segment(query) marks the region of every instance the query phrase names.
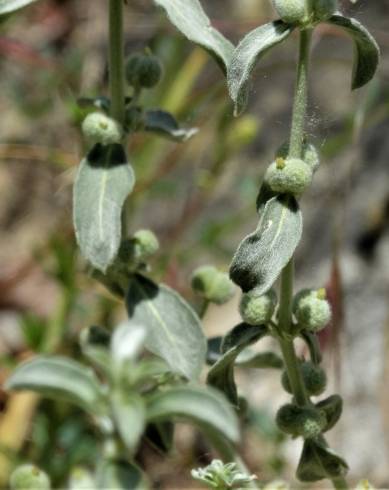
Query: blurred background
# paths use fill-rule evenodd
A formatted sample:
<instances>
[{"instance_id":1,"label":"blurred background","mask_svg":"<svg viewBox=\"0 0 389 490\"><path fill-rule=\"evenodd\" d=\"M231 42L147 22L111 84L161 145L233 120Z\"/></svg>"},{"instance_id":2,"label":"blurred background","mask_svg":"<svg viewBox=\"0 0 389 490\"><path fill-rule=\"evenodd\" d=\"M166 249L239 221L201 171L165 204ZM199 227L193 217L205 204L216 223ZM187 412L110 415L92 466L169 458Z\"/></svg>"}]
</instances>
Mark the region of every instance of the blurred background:
<instances>
[{"instance_id":1,"label":"blurred background","mask_svg":"<svg viewBox=\"0 0 389 490\"><path fill-rule=\"evenodd\" d=\"M80 329L93 323L112 327L124 314L124 307L90 278L75 246L71 218L72 182L84 149L79 128L85 112L77 106L77 97L107 94L107 1L43 0L0 22L0 384L17 363L37 352L59 352L78 357L77 336ZM322 166L302 202L306 228L297 255L297 287L326 287L334 309L334 321L321 338L330 380L328 394L338 390L346 398L343 418L330 438L334 448L344 455L351 468L351 482L367 477L379 488L389 488L389 137L389 0L341 2L342 11L360 19L376 38L383 52L378 77L364 89L351 94L352 43L342 32L326 24L317 29L312 57L311 95L308 129L312 141L321 149ZM154 262L153 276L176 288L190 300L196 302L189 288L190 272L198 265L213 263L226 271L239 241L256 227L255 199L264 170L273 159L276 149L288 138L297 44L295 35L264 58L257 70L248 112L234 120L223 74L208 55L182 38L149 0L130 0L125 12L126 54L147 46L165 62L165 78L156 88L142 95L145 107L160 107L174 113L184 127L198 127L200 132L187 143L179 144L141 133L130 139L129 154L137 175L137 185L128 205L132 231L150 227L162 241L161 251ZM71 407L38 399L32 394L8 395L0 391L0 487L4 488L9 470L15 463L30 459L52 474L56 487L62 486L71 467L77 464L94 464L99 442L86 417ZM247 371L239 373L241 394L253 403L242 450L251 470L265 481L280 477L293 482L293 488L309 488L292 480L301 442L286 442L273 423L275 409L287 399L279 384L279 372ZM167 461L150 447L143 448L140 457L153 478L157 489L196 488L188 476L189 470L210 458L210 449L198 434L183 425L177 433L177 448ZM268 0L203 0L203 4L215 26L235 43L253 28L275 17ZM207 336L224 333L238 322L238 294L227 306L211 308L204 319Z\"/></svg>"}]
</instances>

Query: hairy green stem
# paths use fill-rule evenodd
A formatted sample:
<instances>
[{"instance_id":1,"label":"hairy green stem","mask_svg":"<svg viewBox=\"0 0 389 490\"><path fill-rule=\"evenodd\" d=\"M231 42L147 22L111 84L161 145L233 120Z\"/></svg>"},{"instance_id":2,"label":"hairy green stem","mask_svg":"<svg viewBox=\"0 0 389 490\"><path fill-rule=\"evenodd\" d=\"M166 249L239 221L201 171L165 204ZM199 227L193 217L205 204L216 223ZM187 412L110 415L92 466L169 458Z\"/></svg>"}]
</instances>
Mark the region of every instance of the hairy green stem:
<instances>
[{"instance_id":1,"label":"hairy green stem","mask_svg":"<svg viewBox=\"0 0 389 490\"><path fill-rule=\"evenodd\" d=\"M292 323L292 307L293 291L294 269L294 261L293 257L282 271L281 280L280 302L279 319L279 328L282 336L279 341L284 360L286 370L296 403L301 407L310 403L306 391L294 345L291 329ZM312 33L312 30L300 30L300 44L296 86L293 110L290 140L289 151L289 157L294 158L302 158L305 131L305 124L307 108L308 94L308 84L309 56ZM332 480L333 487L337 490L347 490L348 486L345 478L336 478Z\"/></svg>"},{"instance_id":2,"label":"hairy green stem","mask_svg":"<svg viewBox=\"0 0 389 490\"><path fill-rule=\"evenodd\" d=\"M300 47L298 64L296 88L294 100L292 122L290 139L289 154L290 158L301 158L302 154L303 144L305 132L305 123L307 107L309 55L312 34L312 30L302 30L300 33Z\"/></svg>"},{"instance_id":3,"label":"hairy green stem","mask_svg":"<svg viewBox=\"0 0 389 490\"><path fill-rule=\"evenodd\" d=\"M121 125L124 121L125 101L124 78L124 53L123 30L123 0L109 0L109 80L110 88L111 108L110 112L112 117L117 120Z\"/></svg>"}]
</instances>

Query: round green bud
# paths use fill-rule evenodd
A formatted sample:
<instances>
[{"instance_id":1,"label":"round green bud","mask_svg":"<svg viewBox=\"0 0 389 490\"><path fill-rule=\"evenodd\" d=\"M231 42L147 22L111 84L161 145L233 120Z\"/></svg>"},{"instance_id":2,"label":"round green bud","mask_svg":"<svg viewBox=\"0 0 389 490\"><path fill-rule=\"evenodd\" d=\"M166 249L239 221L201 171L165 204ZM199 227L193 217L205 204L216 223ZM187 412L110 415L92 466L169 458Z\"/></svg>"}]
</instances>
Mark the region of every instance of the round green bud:
<instances>
[{"instance_id":1,"label":"round green bud","mask_svg":"<svg viewBox=\"0 0 389 490\"><path fill-rule=\"evenodd\" d=\"M287 193L296 195L300 195L311 183L313 174L311 169L303 160L297 159L289 159L277 158L268 168L265 175L265 180L273 192L282 194Z\"/></svg>"},{"instance_id":2,"label":"round green bud","mask_svg":"<svg viewBox=\"0 0 389 490\"><path fill-rule=\"evenodd\" d=\"M311 169L314 174L320 166L320 160L319 153L316 147L312 143L304 142L303 147L303 152L302 159ZM285 142L276 152L276 159L280 158L287 159L289 151L289 142Z\"/></svg>"},{"instance_id":3,"label":"round green bud","mask_svg":"<svg viewBox=\"0 0 389 490\"><path fill-rule=\"evenodd\" d=\"M306 289L298 293L295 297L293 303L293 312L301 328L314 332L318 332L327 326L331 319L332 315L331 307L329 303L325 298L325 289L313 290Z\"/></svg>"},{"instance_id":4,"label":"round green bud","mask_svg":"<svg viewBox=\"0 0 389 490\"><path fill-rule=\"evenodd\" d=\"M337 0L315 0L313 3L313 13L315 22L322 22L328 19L334 14L337 9Z\"/></svg>"},{"instance_id":5,"label":"round green bud","mask_svg":"<svg viewBox=\"0 0 389 490\"><path fill-rule=\"evenodd\" d=\"M239 307L240 314L244 322L253 325L260 325L269 322L274 312L277 302L277 295L273 289L262 295L257 295L254 290L242 295Z\"/></svg>"},{"instance_id":6,"label":"round green bud","mask_svg":"<svg viewBox=\"0 0 389 490\"><path fill-rule=\"evenodd\" d=\"M24 464L15 469L11 475L10 480L10 486L11 490L47 490L51 488L49 477L44 472L34 465L30 464Z\"/></svg>"},{"instance_id":7,"label":"round green bud","mask_svg":"<svg viewBox=\"0 0 389 490\"><path fill-rule=\"evenodd\" d=\"M145 230L138 230L131 238L124 240L121 244L119 251L117 265L120 271L124 265L125 270L129 266L138 266L143 263L158 251L159 247L159 242L153 231L144 229Z\"/></svg>"},{"instance_id":8,"label":"round green bud","mask_svg":"<svg viewBox=\"0 0 389 490\"><path fill-rule=\"evenodd\" d=\"M320 366L316 365L309 361L303 362L300 366L300 368L306 390L309 396L315 396L319 395L323 393L326 387L327 381L327 377L325 372ZM289 381L288 375L286 370L284 370L281 376L281 383L283 387L288 393L293 394L293 390Z\"/></svg>"},{"instance_id":9,"label":"round green bud","mask_svg":"<svg viewBox=\"0 0 389 490\"><path fill-rule=\"evenodd\" d=\"M136 88L151 88L157 85L162 77L163 71L162 64L156 56L150 54L136 53L128 58L125 69L125 73L128 84Z\"/></svg>"},{"instance_id":10,"label":"round green bud","mask_svg":"<svg viewBox=\"0 0 389 490\"><path fill-rule=\"evenodd\" d=\"M315 364L310 361L302 363L301 370L305 385L307 391L310 396L318 396L324 392L327 384L327 377L325 372L323 368Z\"/></svg>"},{"instance_id":11,"label":"round green bud","mask_svg":"<svg viewBox=\"0 0 389 490\"><path fill-rule=\"evenodd\" d=\"M279 409L276 416L276 423L280 430L295 437L300 436L305 439L314 438L321 434L326 422L325 416L318 410L314 408L299 407L299 406L292 404L286 404Z\"/></svg>"},{"instance_id":12,"label":"round green bud","mask_svg":"<svg viewBox=\"0 0 389 490\"><path fill-rule=\"evenodd\" d=\"M204 299L213 303L221 305L231 299L235 292L235 287L233 283L229 278L227 274L218 270L213 266L203 266L198 268L192 273L191 282L192 289L200 296L204 298Z\"/></svg>"},{"instance_id":13,"label":"round green bud","mask_svg":"<svg viewBox=\"0 0 389 490\"><path fill-rule=\"evenodd\" d=\"M273 0L273 5L276 11L282 20L288 24L303 23L306 18L307 10L306 4L306 0Z\"/></svg>"},{"instance_id":14,"label":"round green bud","mask_svg":"<svg viewBox=\"0 0 389 490\"><path fill-rule=\"evenodd\" d=\"M139 107L130 107L126 110L125 115L125 125L126 129L130 132L134 132L142 128L143 124L143 113L141 108Z\"/></svg>"},{"instance_id":15,"label":"round green bud","mask_svg":"<svg viewBox=\"0 0 389 490\"><path fill-rule=\"evenodd\" d=\"M82 131L88 142L92 145L98 143L106 145L120 142L123 136L123 132L119 124L113 119L99 112L95 112L87 115L82 124Z\"/></svg>"}]
</instances>

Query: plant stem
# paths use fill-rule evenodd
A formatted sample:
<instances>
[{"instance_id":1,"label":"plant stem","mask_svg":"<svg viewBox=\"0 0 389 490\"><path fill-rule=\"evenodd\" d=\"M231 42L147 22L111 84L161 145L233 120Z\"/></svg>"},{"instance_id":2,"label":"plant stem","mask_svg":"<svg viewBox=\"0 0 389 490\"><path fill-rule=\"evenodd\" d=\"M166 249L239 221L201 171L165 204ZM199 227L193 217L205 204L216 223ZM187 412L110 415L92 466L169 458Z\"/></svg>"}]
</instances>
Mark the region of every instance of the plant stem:
<instances>
[{"instance_id":1,"label":"plant stem","mask_svg":"<svg viewBox=\"0 0 389 490\"><path fill-rule=\"evenodd\" d=\"M300 47L298 64L296 88L294 100L292 122L290 139L289 154L290 158L301 158L305 131L305 123L307 107L308 82L309 55L312 33L309 29L300 31Z\"/></svg>"},{"instance_id":2,"label":"plant stem","mask_svg":"<svg viewBox=\"0 0 389 490\"><path fill-rule=\"evenodd\" d=\"M124 47L123 24L123 0L109 0L109 78L111 106L110 111L111 117L123 126L125 119L125 92L124 69ZM122 209L121 221L122 227L122 236L124 239L127 235L128 225L128 213L127 202L125 202Z\"/></svg>"},{"instance_id":3,"label":"plant stem","mask_svg":"<svg viewBox=\"0 0 389 490\"><path fill-rule=\"evenodd\" d=\"M110 88L111 108L110 115L122 125L124 121L125 102L124 87L124 53L123 30L123 0L109 0L109 78Z\"/></svg>"},{"instance_id":4,"label":"plant stem","mask_svg":"<svg viewBox=\"0 0 389 490\"><path fill-rule=\"evenodd\" d=\"M291 329L292 323L292 301L293 295L294 261L293 257L282 271L281 280L280 302L279 319L279 328L282 336L279 340L289 381L291 386L296 403L301 407L310 403L309 397L307 395L293 341ZM305 129L305 122L307 109L308 81L309 55L312 30L300 30L300 44L296 86L293 111L289 150L289 158L301 158L303 153L303 148ZM336 490L346 490L348 487L344 478L333 478L332 483Z\"/></svg>"}]
</instances>

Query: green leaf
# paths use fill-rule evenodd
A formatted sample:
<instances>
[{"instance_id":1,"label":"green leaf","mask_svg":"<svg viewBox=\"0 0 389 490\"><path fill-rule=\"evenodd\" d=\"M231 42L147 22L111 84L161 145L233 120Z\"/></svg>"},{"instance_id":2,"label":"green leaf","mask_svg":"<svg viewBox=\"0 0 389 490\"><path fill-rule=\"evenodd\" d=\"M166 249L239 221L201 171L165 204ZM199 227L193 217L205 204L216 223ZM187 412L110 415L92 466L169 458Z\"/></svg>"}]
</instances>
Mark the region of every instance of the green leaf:
<instances>
[{"instance_id":1,"label":"green leaf","mask_svg":"<svg viewBox=\"0 0 389 490\"><path fill-rule=\"evenodd\" d=\"M234 378L234 366L237 356L249 345L254 343L267 334L267 328L263 326L253 326L243 323L241 323L229 332L224 340L222 347L223 356L213 365L209 371L207 378L207 383L223 392L230 401L236 406L238 406L238 396L237 389Z\"/></svg>"},{"instance_id":2,"label":"green leaf","mask_svg":"<svg viewBox=\"0 0 389 490\"><path fill-rule=\"evenodd\" d=\"M104 395L103 390L97 378L92 371L78 362L62 357L49 357L41 356L25 362L18 367L6 382L5 389L12 390L28 390L36 392L44 396L55 399L60 399L77 405L81 407L92 414L99 415L103 413L105 408Z\"/></svg>"},{"instance_id":3,"label":"green leaf","mask_svg":"<svg viewBox=\"0 0 389 490\"><path fill-rule=\"evenodd\" d=\"M296 475L299 480L305 482L313 482L328 478L330 479L334 478L343 477L347 474L348 466L346 462L331 449L316 441L312 440L305 440L303 449Z\"/></svg>"},{"instance_id":4,"label":"green leaf","mask_svg":"<svg viewBox=\"0 0 389 490\"><path fill-rule=\"evenodd\" d=\"M160 110L150 110L145 112L144 126L144 130L150 132L155 133L163 137L179 142L183 142L188 140L198 132L198 128L180 128L175 118L168 112Z\"/></svg>"},{"instance_id":5,"label":"green leaf","mask_svg":"<svg viewBox=\"0 0 389 490\"><path fill-rule=\"evenodd\" d=\"M278 196L276 195L278 194L273 191L272 191L268 183L264 181L263 181L258 194L256 202L256 206L258 214L261 216L262 212L263 212L268 201L274 197Z\"/></svg>"},{"instance_id":6,"label":"green leaf","mask_svg":"<svg viewBox=\"0 0 389 490\"><path fill-rule=\"evenodd\" d=\"M250 349L245 348L236 358L235 365L244 368L261 369L265 369L269 368L278 369L282 369L284 365L283 361L278 355L273 352L269 351L263 352L256 352Z\"/></svg>"},{"instance_id":7,"label":"green leaf","mask_svg":"<svg viewBox=\"0 0 389 490\"><path fill-rule=\"evenodd\" d=\"M207 351L206 360L207 364L211 366L215 364L220 358L222 356L221 351L221 347L223 339L223 337L219 336L215 337L213 337L208 339L207 344Z\"/></svg>"},{"instance_id":8,"label":"green leaf","mask_svg":"<svg viewBox=\"0 0 389 490\"><path fill-rule=\"evenodd\" d=\"M324 431L328 431L334 427L340 418L342 413L343 407L343 401L340 396L335 394L316 404L316 408L323 411L325 414L327 421Z\"/></svg>"},{"instance_id":9,"label":"green leaf","mask_svg":"<svg viewBox=\"0 0 389 490\"><path fill-rule=\"evenodd\" d=\"M142 397L135 393L125 393L119 390L111 393L110 398L113 416L117 429L122 440L129 451L134 454L145 429L146 411L145 403Z\"/></svg>"},{"instance_id":10,"label":"green leaf","mask_svg":"<svg viewBox=\"0 0 389 490\"><path fill-rule=\"evenodd\" d=\"M104 461L102 465L100 465L97 478L98 484L98 489L105 490L109 489L122 490L147 490L149 486L143 473L137 466L126 461L117 459L115 460Z\"/></svg>"},{"instance_id":11,"label":"green leaf","mask_svg":"<svg viewBox=\"0 0 389 490\"><path fill-rule=\"evenodd\" d=\"M231 407L224 397L215 390L208 388L192 386L181 386L158 393L149 398L147 405L147 419L150 421L171 420L172 417L191 421L205 430L206 434L209 431L222 435L233 442L239 442L239 428L237 419Z\"/></svg>"},{"instance_id":12,"label":"green leaf","mask_svg":"<svg viewBox=\"0 0 389 490\"><path fill-rule=\"evenodd\" d=\"M273 22L263 25L255 29L245 36L234 51L231 62L228 68L227 76L229 89L231 97L235 105L235 115L241 114L247 106L250 78L257 62L261 59L266 52L289 36L294 27L279 20Z\"/></svg>"},{"instance_id":13,"label":"green leaf","mask_svg":"<svg viewBox=\"0 0 389 490\"><path fill-rule=\"evenodd\" d=\"M267 203L261 216L257 230L244 239L239 246L234 256L230 269L230 278L246 292L255 288L258 295L265 293L273 284L294 253L302 235L302 215L296 200L293 196L281 195L270 199Z\"/></svg>"},{"instance_id":14,"label":"green leaf","mask_svg":"<svg viewBox=\"0 0 389 490\"><path fill-rule=\"evenodd\" d=\"M327 22L344 29L353 39L355 48L353 72L352 77L352 90L357 89L368 83L374 76L378 66L380 58L380 50L378 45L374 38L370 33L360 22L355 19L345 17L338 13L331 17Z\"/></svg>"},{"instance_id":15,"label":"green leaf","mask_svg":"<svg viewBox=\"0 0 389 490\"><path fill-rule=\"evenodd\" d=\"M127 321L118 326L115 330L111 342L111 353L113 361L118 365L121 365L127 361L135 361L140 354L143 348L147 334L147 328L142 325L138 325Z\"/></svg>"},{"instance_id":16,"label":"green leaf","mask_svg":"<svg viewBox=\"0 0 389 490\"><path fill-rule=\"evenodd\" d=\"M119 248L121 240L121 218L122 208L127 197L132 191L135 181L134 173L127 160L123 146L118 144L102 146L98 143L81 163L75 183L74 189L73 216L77 240L83 255L92 265L104 273L108 267L114 260Z\"/></svg>"},{"instance_id":17,"label":"green leaf","mask_svg":"<svg viewBox=\"0 0 389 490\"><path fill-rule=\"evenodd\" d=\"M37 0L0 0L0 15L7 14L22 8L30 4L35 2Z\"/></svg>"},{"instance_id":18,"label":"green leaf","mask_svg":"<svg viewBox=\"0 0 389 490\"><path fill-rule=\"evenodd\" d=\"M169 19L181 33L191 41L201 46L213 55L226 72L231 59L234 48L233 44L222 35L219 31L212 27L209 19L205 13L199 1L200 0L154 0L155 4L163 8L166 12Z\"/></svg>"},{"instance_id":19,"label":"green leaf","mask_svg":"<svg viewBox=\"0 0 389 490\"><path fill-rule=\"evenodd\" d=\"M130 281L126 297L126 305L130 320L136 324L144 325L148 330L145 346L148 350L161 357L168 363L172 370L190 379L197 379L205 361L206 351L206 340L202 330L201 322L196 313L178 293L164 285L158 286L148 279L140 275L135 275Z\"/></svg>"},{"instance_id":20,"label":"green leaf","mask_svg":"<svg viewBox=\"0 0 389 490\"><path fill-rule=\"evenodd\" d=\"M80 344L82 352L85 357L105 374L110 375L109 370L111 362L111 358L109 350L111 335L107 329L97 326L92 326L82 330L80 336Z\"/></svg>"},{"instance_id":21,"label":"green leaf","mask_svg":"<svg viewBox=\"0 0 389 490\"><path fill-rule=\"evenodd\" d=\"M310 354L311 361L316 365L320 364L322 361L322 355L319 340L317 334L304 330L300 332L300 337L304 340L308 347Z\"/></svg>"}]
</instances>

